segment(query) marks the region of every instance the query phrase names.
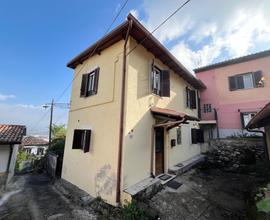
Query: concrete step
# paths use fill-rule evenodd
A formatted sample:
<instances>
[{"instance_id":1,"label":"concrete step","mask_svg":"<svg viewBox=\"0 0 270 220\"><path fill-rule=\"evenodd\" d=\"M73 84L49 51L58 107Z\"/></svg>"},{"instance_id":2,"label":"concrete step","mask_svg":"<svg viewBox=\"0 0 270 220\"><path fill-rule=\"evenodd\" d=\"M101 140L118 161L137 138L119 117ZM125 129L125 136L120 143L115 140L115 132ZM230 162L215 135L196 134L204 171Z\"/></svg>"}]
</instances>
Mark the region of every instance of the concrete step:
<instances>
[{"instance_id":1,"label":"concrete step","mask_svg":"<svg viewBox=\"0 0 270 220\"><path fill-rule=\"evenodd\" d=\"M185 161L174 166L170 168L169 168L168 172L171 174L176 175L180 175L185 172L189 170L196 165L201 162L205 160L205 156L200 154Z\"/></svg>"}]
</instances>

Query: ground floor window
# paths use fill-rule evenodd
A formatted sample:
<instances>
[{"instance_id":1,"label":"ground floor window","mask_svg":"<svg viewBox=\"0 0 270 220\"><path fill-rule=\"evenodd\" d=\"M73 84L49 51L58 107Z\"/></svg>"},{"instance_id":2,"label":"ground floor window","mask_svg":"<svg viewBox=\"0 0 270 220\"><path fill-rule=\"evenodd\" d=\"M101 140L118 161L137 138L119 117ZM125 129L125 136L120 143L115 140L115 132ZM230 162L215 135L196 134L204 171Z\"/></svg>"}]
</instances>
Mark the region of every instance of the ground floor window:
<instances>
[{"instance_id":1,"label":"ground floor window","mask_svg":"<svg viewBox=\"0 0 270 220\"><path fill-rule=\"evenodd\" d=\"M242 127L245 128L248 123L251 119L251 118L255 116L256 112L243 112L239 115L241 116Z\"/></svg>"},{"instance_id":2,"label":"ground floor window","mask_svg":"<svg viewBox=\"0 0 270 220\"><path fill-rule=\"evenodd\" d=\"M181 133L181 127L178 127L176 131L177 133L177 145L181 145L182 140Z\"/></svg>"},{"instance_id":3,"label":"ground floor window","mask_svg":"<svg viewBox=\"0 0 270 220\"><path fill-rule=\"evenodd\" d=\"M91 130L77 129L74 130L73 142L72 149L80 149L84 151L84 153L89 152L90 148L91 136Z\"/></svg>"}]
</instances>

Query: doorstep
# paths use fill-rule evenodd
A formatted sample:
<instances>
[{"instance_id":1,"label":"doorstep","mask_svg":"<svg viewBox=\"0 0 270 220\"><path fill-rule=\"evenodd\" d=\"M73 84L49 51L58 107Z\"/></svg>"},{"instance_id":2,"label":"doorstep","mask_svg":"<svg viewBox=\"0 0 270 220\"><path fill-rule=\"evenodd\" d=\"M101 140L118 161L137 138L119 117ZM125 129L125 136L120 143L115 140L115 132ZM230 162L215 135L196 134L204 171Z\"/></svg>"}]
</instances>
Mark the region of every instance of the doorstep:
<instances>
[{"instance_id":1,"label":"doorstep","mask_svg":"<svg viewBox=\"0 0 270 220\"><path fill-rule=\"evenodd\" d=\"M205 160L205 156L200 154L200 155L195 156L187 160L172 167L168 169L169 174L175 175L179 175L189 170L196 165L201 162Z\"/></svg>"},{"instance_id":2,"label":"doorstep","mask_svg":"<svg viewBox=\"0 0 270 220\"><path fill-rule=\"evenodd\" d=\"M161 184L161 180L157 178L155 178L149 177L131 186L124 189L124 192L128 193L129 195L134 196L139 193L149 188L155 188L155 187L160 185Z\"/></svg>"}]
</instances>

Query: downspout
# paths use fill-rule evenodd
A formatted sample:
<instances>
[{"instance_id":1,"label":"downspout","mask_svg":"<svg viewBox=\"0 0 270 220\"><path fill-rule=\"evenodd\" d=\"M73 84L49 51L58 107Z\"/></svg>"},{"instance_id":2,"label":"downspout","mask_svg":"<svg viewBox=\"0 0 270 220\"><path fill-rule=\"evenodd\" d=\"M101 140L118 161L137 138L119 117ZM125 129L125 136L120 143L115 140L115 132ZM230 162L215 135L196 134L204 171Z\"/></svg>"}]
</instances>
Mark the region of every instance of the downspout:
<instances>
[{"instance_id":1,"label":"downspout","mask_svg":"<svg viewBox=\"0 0 270 220\"><path fill-rule=\"evenodd\" d=\"M124 122L124 114L125 100L126 80L126 60L127 44L130 33L130 31L132 27L132 20L128 19L129 24L127 32L125 38L125 40L123 52L123 57L122 76L122 80L121 97L120 116L120 122L119 141L118 158L117 173L117 177L116 196L116 202L119 206L120 203L121 195L121 186L122 166L122 162L123 146L123 142Z\"/></svg>"},{"instance_id":2,"label":"downspout","mask_svg":"<svg viewBox=\"0 0 270 220\"><path fill-rule=\"evenodd\" d=\"M219 139L220 138L219 129L218 120L218 116L216 108L214 108L214 116L216 121L217 133L217 138Z\"/></svg>"},{"instance_id":3,"label":"downspout","mask_svg":"<svg viewBox=\"0 0 270 220\"><path fill-rule=\"evenodd\" d=\"M266 135L264 131L256 130L252 130L248 128L245 129L249 132L257 133L261 133L263 136L263 142L265 150L265 156L268 162L269 162L269 154L267 146L266 137ZM270 164L269 165L270 167Z\"/></svg>"}]
</instances>

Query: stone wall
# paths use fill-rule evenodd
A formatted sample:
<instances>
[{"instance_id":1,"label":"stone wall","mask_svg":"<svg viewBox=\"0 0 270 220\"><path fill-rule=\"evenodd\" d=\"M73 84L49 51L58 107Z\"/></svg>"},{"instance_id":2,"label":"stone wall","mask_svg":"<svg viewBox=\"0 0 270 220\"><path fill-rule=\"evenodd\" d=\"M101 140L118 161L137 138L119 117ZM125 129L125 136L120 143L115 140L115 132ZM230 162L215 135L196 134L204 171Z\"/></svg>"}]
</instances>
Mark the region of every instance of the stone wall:
<instances>
[{"instance_id":1,"label":"stone wall","mask_svg":"<svg viewBox=\"0 0 270 220\"><path fill-rule=\"evenodd\" d=\"M219 139L211 140L209 146L209 150L206 154L207 158L207 162L211 165L215 166L217 168L222 168L226 170L233 171L240 170L244 168L249 165L255 164L259 161L265 161L265 152L263 143L263 139L259 138L237 138L233 139Z\"/></svg>"}]
</instances>

